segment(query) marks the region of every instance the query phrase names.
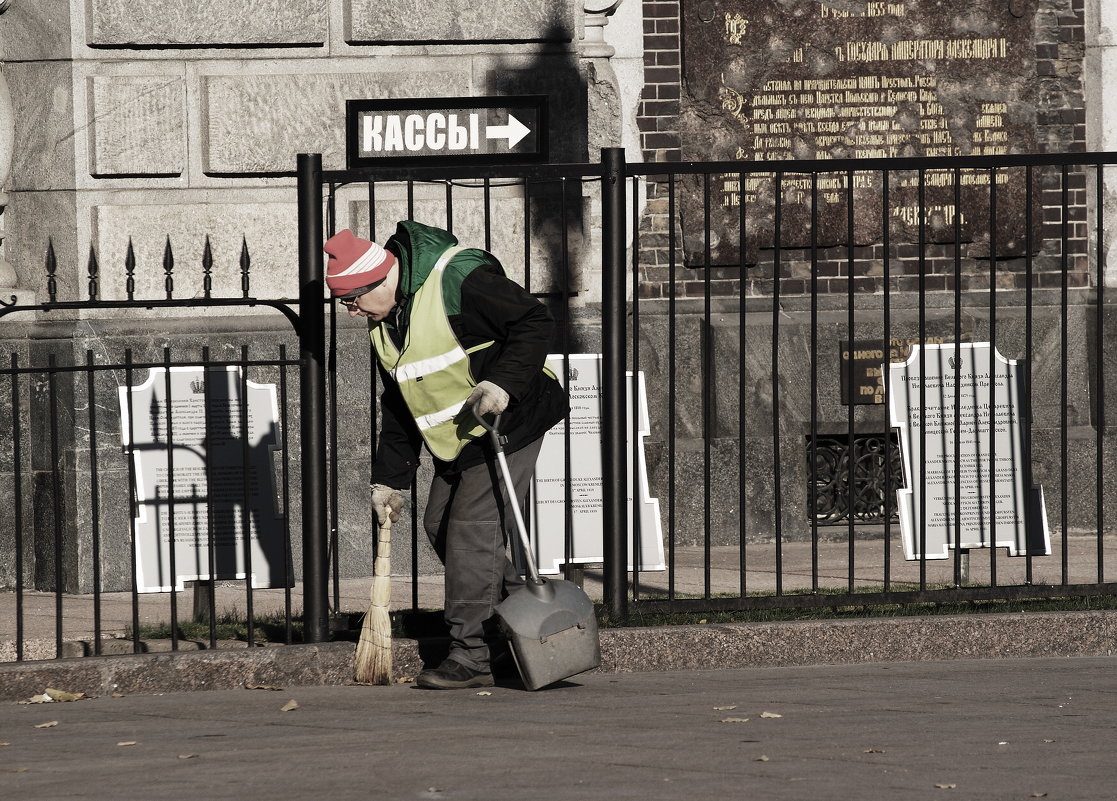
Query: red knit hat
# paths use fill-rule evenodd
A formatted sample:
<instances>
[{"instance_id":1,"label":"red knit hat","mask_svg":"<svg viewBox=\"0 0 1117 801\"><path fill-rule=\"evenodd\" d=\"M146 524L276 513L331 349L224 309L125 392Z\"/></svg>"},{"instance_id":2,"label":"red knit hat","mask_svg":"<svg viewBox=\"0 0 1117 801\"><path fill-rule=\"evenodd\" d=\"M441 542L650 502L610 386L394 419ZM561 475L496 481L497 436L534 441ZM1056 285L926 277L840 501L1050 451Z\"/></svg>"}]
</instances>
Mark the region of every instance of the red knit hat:
<instances>
[{"instance_id":1,"label":"red knit hat","mask_svg":"<svg viewBox=\"0 0 1117 801\"><path fill-rule=\"evenodd\" d=\"M329 256L327 268L326 281L332 295L336 297L346 296L356 290L382 281L396 263L396 257L376 243L355 236L351 230L343 229L327 240L323 248Z\"/></svg>"}]
</instances>

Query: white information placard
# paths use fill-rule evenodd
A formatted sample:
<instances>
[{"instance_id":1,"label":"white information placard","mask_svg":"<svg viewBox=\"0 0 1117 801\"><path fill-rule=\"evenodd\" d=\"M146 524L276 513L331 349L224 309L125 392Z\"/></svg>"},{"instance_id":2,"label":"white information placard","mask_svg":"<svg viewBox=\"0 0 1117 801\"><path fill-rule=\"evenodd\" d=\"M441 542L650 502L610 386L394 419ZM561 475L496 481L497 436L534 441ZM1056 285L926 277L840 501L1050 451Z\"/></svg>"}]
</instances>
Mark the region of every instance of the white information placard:
<instances>
[{"instance_id":1,"label":"white information placard","mask_svg":"<svg viewBox=\"0 0 1117 801\"><path fill-rule=\"evenodd\" d=\"M278 507L272 464L273 452L280 447L279 414L276 387L243 380L237 365L212 368L172 367L168 368L154 367L143 384L129 388L119 387L123 447L132 446L137 512L134 524L137 582L139 592L182 590L187 580L242 579L251 572L252 587L287 586L283 518ZM174 570L171 566L172 513L173 517ZM245 549L246 520L251 547ZM242 404L246 409L247 424L242 426ZM245 405L241 401L242 388L247 389Z\"/></svg>"},{"instance_id":2,"label":"white information placard","mask_svg":"<svg viewBox=\"0 0 1117 801\"><path fill-rule=\"evenodd\" d=\"M561 355L548 357L549 364L568 389L571 407L569 433L570 445L570 487L573 549L570 560L566 559L566 423L562 421L546 434L536 466L533 487L532 539L540 573L557 574L564 563L584 564L604 562L602 485L601 356L594 354L571 355L567 367ZM645 571L666 570L658 500L650 497L643 441L650 431L643 372L636 376L637 393L632 392L632 373L628 371L629 386L625 428L631 439L633 395L638 399L637 461L634 470L631 441L628 448L628 506L630 571L635 551L634 505L639 515L639 569ZM633 501L633 484L638 488L638 499Z\"/></svg>"},{"instance_id":3,"label":"white information placard","mask_svg":"<svg viewBox=\"0 0 1117 801\"><path fill-rule=\"evenodd\" d=\"M1029 456L1024 449L1020 387L1016 360L1006 360L987 343L948 344L913 346L907 362L884 365L889 379L889 409L891 425L899 430L906 487L897 493L905 558L947 559L950 548L1006 547L1010 555L1050 555L1051 549L1042 487L1029 485L1027 470Z\"/></svg>"}]
</instances>

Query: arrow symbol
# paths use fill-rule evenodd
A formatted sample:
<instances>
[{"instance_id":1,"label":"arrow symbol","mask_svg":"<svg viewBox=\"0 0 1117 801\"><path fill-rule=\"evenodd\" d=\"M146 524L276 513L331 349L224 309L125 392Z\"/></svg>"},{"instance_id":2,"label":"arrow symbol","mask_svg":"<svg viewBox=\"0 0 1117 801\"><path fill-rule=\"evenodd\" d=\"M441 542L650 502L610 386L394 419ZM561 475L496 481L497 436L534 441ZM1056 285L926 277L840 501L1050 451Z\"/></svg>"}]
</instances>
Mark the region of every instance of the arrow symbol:
<instances>
[{"instance_id":1,"label":"arrow symbol","mask_svg":"<svg viewBox=\"0 0 1117 801\"><path fill-rule=\"evenodd\" d=\"M530 133L530 129L511 114L508 114L508 123L505 125L490 125L486 127L486 139L508 138L508 148L515 147L526 135Z\"/></svg>"}]
</instances>

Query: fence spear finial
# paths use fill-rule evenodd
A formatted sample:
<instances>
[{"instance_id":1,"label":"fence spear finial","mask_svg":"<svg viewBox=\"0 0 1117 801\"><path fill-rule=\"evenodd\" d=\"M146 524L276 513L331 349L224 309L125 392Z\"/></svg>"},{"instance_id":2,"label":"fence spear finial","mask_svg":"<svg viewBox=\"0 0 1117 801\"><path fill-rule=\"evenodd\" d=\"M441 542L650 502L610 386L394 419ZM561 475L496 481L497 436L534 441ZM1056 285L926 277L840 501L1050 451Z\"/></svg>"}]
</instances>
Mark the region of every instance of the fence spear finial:
<instances>
[{"instance_id":1,"label":"fence spear finial","mask_svg":"<svg viewBox=\"0 0 1117 801\"><path fill-rule=\"evenodd\" d=\"M213 259L210 238L208 234L206 236L202 260L203 272L203 294L206 299L211 298L212 284L212 273Z\"/></svg>"},{"instance_id":2,"label":"fence spear finial","mask_svg":"<svg viewBox=\"0 0 1117 801\"><path fill-rule=\"evenodd\" d=\"M133 245L131 237L129 237L127 250L125 260L126 286L126 294L129 301L134 300L135 288L135 272L136 262Z\"/></svg>"},{"instance_id":3,"label":"fence spear finial","mask_svg":"<svg viewBox=\"0 0 1117 801\"><path fill-rule=\"evenodd\" d=\"M92 242L90 244L87 266L88 282L88 299L93 300L98 299L99 289L99 267L97 257Z\"/></svg>"},{"instance_id":4,"label":"fence spear finial","mask_svg":"<svg viewBox=\"0 0 1117 801\"><path fill-rule=\"evenodd\" d=\"M250 291L250 279L249 275L250 265L250 257L247 245L246 238L242 233L242 249L240 257L240 261L242 285L242 296L248 299Z\"/></svg>"},{"instance_id":5,"label":"fence spear finial","mask_svg":"<svg viewBox=\"0 0 1117 801\"><path fill-rule=\"evenodd\" d=\"M165 276L165 283L166 297L168 300L173 298L173 276L174 260L170 238L168 234L166 240L163 258L163 265Z\"/></svg>"},{"instance_id":6,"label":"fence spear finial","mask_svg":"<svg viewBox=\"0 0 1117 801\"><path fill-rule=\"evenodd\" d=\"M48 302L53 303L57 302L57 281L56 277L57 265L52 239L48 236L48 245L46 255L47 287L48 293Z\"/></svg>"}]
</instances>

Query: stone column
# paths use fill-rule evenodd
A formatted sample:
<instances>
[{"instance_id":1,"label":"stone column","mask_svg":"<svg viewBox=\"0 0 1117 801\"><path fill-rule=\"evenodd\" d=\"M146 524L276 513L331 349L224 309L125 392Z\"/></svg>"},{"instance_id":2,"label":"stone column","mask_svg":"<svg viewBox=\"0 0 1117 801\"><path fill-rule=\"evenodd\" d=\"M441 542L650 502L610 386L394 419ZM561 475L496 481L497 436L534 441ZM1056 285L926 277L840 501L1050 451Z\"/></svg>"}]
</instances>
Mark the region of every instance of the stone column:
<instances>
[{"instance_id":1,"label":"stone column","mask_svg":"<svg viewBox=\"0 0 1117 801\"><path fill-rule=\"evenodd\" d=\"M11 98L6 79L0 65L0 243L4 234L3 213L8 204L7 186L11 171L14 137L14 115ZM18 281L14 268L6 261L4 249L0 249L0 290L11 292L18 288ZM0 0L0 16L10 8L11 0Z\"/></svg>"},{"instance_id":2,"label":"stone column","mask_svg":"<svg viewBox=\"0 0 1117 801\"><path fill-rule=\"evenodd\" d=\"M604 30L609 21L609 17L615 12L624 0L588 0L584 6L584 35L581 46L583 57L600 57L609 58L614 55L616 49L605 41Z\"/></svg>"},{"instance_id":3,"label":"stone column","mask_svg":"<svg viewBox=\"0 0 1117 801\"><path fill-rule=\"evenodd\" d=\"M10 142L10 147L0 146L4 164L2 186L7 198L2 219L5 258L14 268L17 283L29 296L20 300L29 302L45 288L44 259L48 236L52 236L59 267L58 283L60 294L66 295L76 284L77 247L75 242L77 185L74 144L79 133L74 122L74 80L71 25L73 5L69 0L9 0L0 19L0 54L6 89L0 116L0 142Z\"/></svg>"},{"instance_id":4,"label":"stone column","mask_svg":"<svg viewBox=\"0 0 1117 801\"><path fill-rule=\"evenodd\" d=\"M582 61L581 70L585 78L587 93L587 146L589 162L598 161L602 147L618 146L621 142L621 121L618 79L610 61L616 49L604 39L605 26L624 0L585 0L583 21L584 33L578 47ZM586 251L587 256L579 271L581 282L578 303L597 302L601 297L601 280L600 261L596 256L601 249L600 190L597 184L587 183L584 188L584 218L588 223L585 230L588 247Z\"/></svg>"},{"instance_id":5,"label":"stone column","mask_svg":"<svg viewBox=\"0 0 1117 801\"><path fill-rule=\"evenodd\" d=\"M584 36L579 45L579 50L584 63L588 89L589 112L588 117L590 126L588 141L591 160L596 158L600 148L619 145L621 136L618 80L610 61L616 49L605 41L604 30L611 16L621 4L622 0L587 0L584 9Z\"/></svg>"},{"instance_id":6,"label":"stone column","mask_svg":"<svg viewBox=\"0 0 1117 801\"><path fill-rule=\"evenodd\" d=\"M1087 116L1087 149L1093 151L1117 151L1117 5L1109 0L1087 0L1086 34L1087 39L1085 81ZM1105 286L1117 286L1117 167L1108 167L1105 172L1105 190L1100 211L1104 214L1104 246L1105 262L1101 267Z\"/></svg>"}]
</instances>

